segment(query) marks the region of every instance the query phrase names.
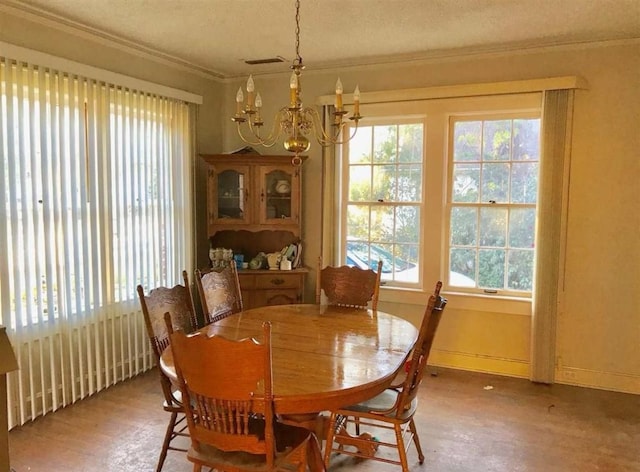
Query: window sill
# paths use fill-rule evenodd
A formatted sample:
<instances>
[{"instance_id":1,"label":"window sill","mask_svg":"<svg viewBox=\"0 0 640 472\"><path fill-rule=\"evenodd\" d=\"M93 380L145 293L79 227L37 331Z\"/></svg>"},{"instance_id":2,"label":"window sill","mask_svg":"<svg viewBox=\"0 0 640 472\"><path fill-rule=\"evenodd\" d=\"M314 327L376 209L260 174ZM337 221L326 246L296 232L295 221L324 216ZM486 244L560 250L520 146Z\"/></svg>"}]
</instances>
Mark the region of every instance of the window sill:
<instances>
[{"instance_id":1,"label":"window sill","mask_svg":"<svg viewBox=\"0 0 640 472\"><path fill-rule=\"evenodd\" d=\"M455 307L456 310L463 310L487 312L502 313L516 315L531 316L531 308L532 304L531 299L518 298L496 295L490 295L474 294L443 290L442 295L448 299L448 307ZM380 288L379 302L408 304L413 305L426 305L429 297L431 293L420 290L395 287L383 287Z\"/></svg>"}]
</instances>

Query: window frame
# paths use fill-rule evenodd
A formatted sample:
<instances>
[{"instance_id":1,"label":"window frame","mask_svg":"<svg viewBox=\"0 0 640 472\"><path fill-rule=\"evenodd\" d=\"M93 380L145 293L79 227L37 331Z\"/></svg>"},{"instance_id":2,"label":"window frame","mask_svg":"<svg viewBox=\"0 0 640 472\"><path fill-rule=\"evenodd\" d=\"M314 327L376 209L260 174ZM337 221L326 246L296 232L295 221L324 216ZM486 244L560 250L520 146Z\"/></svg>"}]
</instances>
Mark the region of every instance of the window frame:
<instances>
[{"instance_id":1,"label":"window frame","mask_svg":"<svg viewBox=\"0 0 640 472\"><path fill-rule=\"evenodd\" d=\"M361 104L361 114L365 116L360 125L383 120L410 118L425 116L425 127L423 171L423 193L420 238L420 282L414 287L394 284L383 284L380 293L380 300L398 303L423 304L430 293L436 280L443 280L443 291L460 302L462 307L530 316L532 293L523 296L513 293L486 294L481 290L472 291L449 285L449 277L444 277L445 259L444 255L448 248L446 236L449 219L447 211L450 166L449 155L449 117L482 114L486 115L502 113L535 113L542 116L542 92L529 92L492 95L433 98L421 100L385 101ZM331 232L334 242L334 263L342 264L345 259L346 232L345 228L347 183L344 178L348 155L348 142L336 147L334 208L338 212L335 229ZM345 133L353 133L351 126ZM440 222L437 226L431 222Z\"/></svg>"},{"instance_id":2,"label":"window frame","mask_svg":"<svg viewBox=\"0 0 640 472\"><path fill-rule=\"evenodd\" d=\"M527 119L540 119L540 130L542 130L542 111L514 111L510 110L503 112L452 114L449 116L448 131L446 192L446 205L445 216L446 220L443 226L444 232L443 247L444 269L450 267L451 239L451 214L454 206L463 207L471 207L479 209L486 208L504 208L508 210L519 208L533 208L536 214L536 227L537 223L538 202L536 197L536 203L485 202L481 201L471 203L453 202L454 140L455 142L454 123L464 121L489 121ZM509 289L492 289L477 287L465 287L452 284L448 279L442 284L449 289L461 292L483 294L493 296L506 296L531 299L533 290L528 291ZM540 166L541 157L539 154L537 162ZM538 167L538 177L537 188L539 188L539 169ZM532 240L535 242L535 227ZM535 268L535 246L534 249L534 261L533 265ZM505 250L509 245L505 240ZM542 147L540 142L539 150L541 154ZM535 275L532 271L532 279ZM477 248L481 247L477 244Z\"/></svg>"},{"instance_id":3,"label":"window frame","mask_svg":"<svg viewBox=\"0 0 640 472\"><path fill-rule=\"evenodd\" d=\"M410 115L368 118L361 120L358 127L417 124L421 124L423 128L422 170L421 183L422 190L419 202L407 202L395 201L391 202L363 201L362 205L368 205L372 208L383 207L413 206L418 208L421 222L424 217L424 206L425 190L424 175L426 151L425 147L426 123L426 116L422 114L413 114ZM339 237L339 261L345 261L347 253L347 207L350 203L349 198L349 141L343 144L341 156L342 164L340 168L340 183L340 202L342 202L340 210L339 226L340 230ZM382 280L382 286L416 289L420 289L422 285L422 272L418 272L418 280L414 282L409 282ZM418 252L418 266L422 267L422 251L420 247L420 242L423 238L423 224L419 229ZM375 164L372 159L371 165Z\"/></svg>"}]
</instances>

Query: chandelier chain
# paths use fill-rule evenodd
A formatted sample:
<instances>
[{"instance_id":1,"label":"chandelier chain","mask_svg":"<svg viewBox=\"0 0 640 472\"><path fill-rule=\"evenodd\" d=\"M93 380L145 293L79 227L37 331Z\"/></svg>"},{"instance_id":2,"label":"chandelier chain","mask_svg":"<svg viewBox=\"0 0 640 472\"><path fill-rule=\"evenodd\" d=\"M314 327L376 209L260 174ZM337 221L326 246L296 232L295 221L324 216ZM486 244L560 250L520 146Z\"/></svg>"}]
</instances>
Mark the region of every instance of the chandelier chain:
<instances>
[{"instance_id":1,"label":"chandelier chain","mask_svg":"<svg viewBox=\"0 0 640 472\"><path fill-rule=\"evenodd\" d=\"M291 163L296 166L301 165L302 161L300 154L306 152L310 146L308 135L313 136L320 145L324 147L343 144L353 138L358 128L358 122L362 117L359 112L360 96L359 86L355 88L353 95L353 114L347 119L355 123L349 134L345 133L347 111L343 106L343 87L339 78L336 84L336 97L335 108L332 112L333 118L328 124L331 129L325 129L323 121L315 108L302 106L301 73L304 67L300 53L300 8L301 0L295 0L295 57L291 66L292 71L289 83L289 103L278 110L275 115L271 130L267 135L260 133L264 123L261 116L262 96L256 92L253 77L248 77L246 90L248 94L246 104L241 86L236 94L236 113L231 119L236 123L239 136L243 141L251 145L273 146L284 132L285 136L284 149L295 154ZM243 123L247 125L249 137L245 135L242 130Z\"/></svg>"},{"instance_id":2,"label":"chandelier chain","mask_svg":"<svg viewBox=\"0 0 640 472\"><path fill-rule=\"evenodd\" d=\"M296 53L296 57L295 62L298 64L302 64L302 59L299 53L300 39L300 0L296 0L296 16L295 14L296 28L295 32L296 38L295 49Z\"/></svg>"}]
</instances>

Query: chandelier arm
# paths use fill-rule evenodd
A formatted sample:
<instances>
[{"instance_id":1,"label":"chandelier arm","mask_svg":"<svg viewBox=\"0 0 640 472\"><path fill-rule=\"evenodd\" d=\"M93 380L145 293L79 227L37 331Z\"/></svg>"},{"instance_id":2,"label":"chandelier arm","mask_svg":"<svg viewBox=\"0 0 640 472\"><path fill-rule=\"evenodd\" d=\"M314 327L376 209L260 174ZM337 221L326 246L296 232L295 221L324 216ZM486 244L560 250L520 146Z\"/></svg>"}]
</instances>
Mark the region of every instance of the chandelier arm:
<instances>
[{"instance_id":1,"label":"chandelier arm","mask_svg":"<svg viewBox=\"0 0 640 472\"><path fill-rule=\"evenodd\" d=\"M355 124L355 126L351 127L352 131L349 137L340 141L335 142L335 144L343 144L350 141L356 135L358 128L358 124L359 126L358 120L353 120ZM346 123L343 123L340 128L340 134L342 134L342 131Z\"/></svg>"},{"instance_id":2,"label":"chandelier arm","mask_svg":"<svg viewBox=\"0 0 640 472\"><path fill-rule=\"evenodd\" d=\"M342 122L338 125L333 125L336 129L335 134L329 134L322 125L319 113L314 109L310 108L306 108L303 110L305 117L310 117L313 123L314 135L316 140L321 146L326 147L338 144L342 144L347 142L354 137L358 127L358 121L354 119L355 125L352 135L347 139L340 139L343 129L347 122Z\"/></svg>"},{"instance_id":3,"label":"chandelier arm","mask_svg":"<svg viewBox=\"0 0 640 472\"><path fill-rule=\"evenodd\" d=\"M334 141L330 135L325 131L320 118L318 111L312 108L306 107L302 111L306 119L312 121L313 125L312 127L316 141L323 146L329 145L333 143Z\"/></svg>"},{"instance_id":4,"label":"chandelier arm","mask_svg":"<svg viewBox=\"0 0 640 472\"><path fill-rule=\"evenodd\" d=\"M242 141L250 145L256 146L259 145L267 147L271 147L275 142L274 143L270 145L266 144L265 143L262 139L258 137L257 136L255 140L252 140L246 137L245 136L242 131L241 123L237 121L237 128L238 134Z\"/></svg>"},{"instance_id":5,"label":"chandelier arm","mask_svg":"<svg viewBox=\"0 0 640 472\"><path fill-rule=\"evenodd\" d=\"M253 125L251 119L247 120L250 133L253 138L245 136L242 131L241 122L237 122L237 128L241 139L248 144L253 145L261 145L265 147L271 147L276 144L282 133L281 121L284 119L288 111L287 107L284 107L276 112L272 126L272 128L268 136L264 137L260 136L260 128Z\"/></svg>"},{"instance_id":6,"label":"chandelier arm","mask_svg":"<svg viewBox=\"0 0 640 472\"><path fill-rule=\"evenodd\" d=\"M260 137L260 126L256 126L248 119L249 128L252 134L263 142L265 146L269 147L273 146L282 134L282 130L281 123L283 119L287 112L287 107L283 107L275 113L272 125L269 134L265 137Z\"/></svg>"}]
</instances>

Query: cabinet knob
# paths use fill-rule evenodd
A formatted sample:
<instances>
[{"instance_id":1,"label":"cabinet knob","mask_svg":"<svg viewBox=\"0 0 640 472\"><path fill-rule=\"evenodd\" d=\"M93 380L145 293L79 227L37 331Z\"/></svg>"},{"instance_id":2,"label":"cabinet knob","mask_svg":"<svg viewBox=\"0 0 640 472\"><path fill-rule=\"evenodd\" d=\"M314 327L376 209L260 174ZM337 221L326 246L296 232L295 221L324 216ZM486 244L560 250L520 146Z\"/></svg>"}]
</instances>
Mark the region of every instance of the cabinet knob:
<instances>
[{"instance_id":1,"label":"cabinet knob","mask_svg":"<svg viewBox=\"0 0 640 472\"><path fill-rule=\"evenodd\" d=\"M281 285L285 282L284 279L280 278L272 278L270 282L274 285Z\"/></svg>"}]
</instances>

